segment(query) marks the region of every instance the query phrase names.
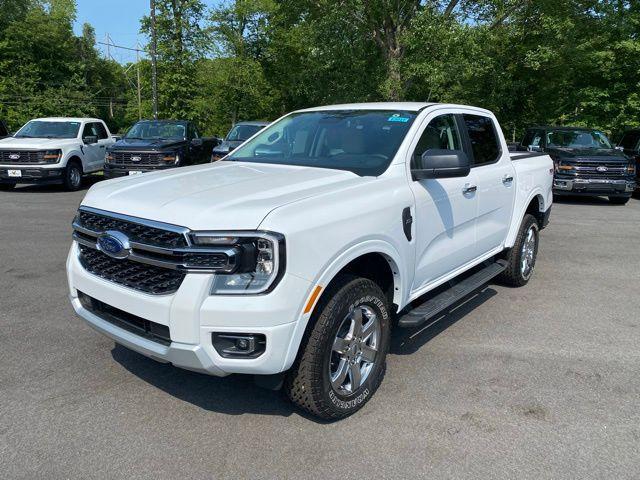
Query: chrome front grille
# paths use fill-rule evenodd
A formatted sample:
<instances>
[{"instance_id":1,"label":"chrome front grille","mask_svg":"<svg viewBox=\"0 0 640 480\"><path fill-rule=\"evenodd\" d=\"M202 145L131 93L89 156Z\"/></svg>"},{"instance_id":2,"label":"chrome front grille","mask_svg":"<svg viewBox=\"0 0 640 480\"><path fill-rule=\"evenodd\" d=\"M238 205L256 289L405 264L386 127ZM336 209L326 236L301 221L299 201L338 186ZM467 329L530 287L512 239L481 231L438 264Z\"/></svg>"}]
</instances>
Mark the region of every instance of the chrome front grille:
<instances>
[{"instance_id":1,"label":"chrome front grille","mask_svg":"<svg viewBox=\"0 0 640 480\"><path fill-rule=\"evenodd\" d=\"M168 154L160 152L128 152L112 151L108 154L112 157L108 163L113 166L120 167L124 166L129 167L146 167L165 166L169 164L162 159Z\"/></svg>"},{"instance_id":2,"label":"chrome front grille","mask_svg":"<svg viewBox=\"0 0 640 480\"><path fill-rule=\"evenodd\" d=\"M44 155L45 151L23 150L0 150L0 163L5 164L45 164Z\"/></svg>"},{"instance_id":3,"label":"chrome front grille","mask_svg":"<svg viewBox=\"0 0 640 480\"><path fill-rule=\"evenodd\" d=\"M81 208L73 223L73 238L79 245L79 260L84 269L93 274L112 282L150 294L168 294L176 292L187 273L229 273L235 271L242 257L239 246L202 247L191 245L189 230L183 227L151 221L85 207ZM114 238L123 238L122 249L116 253L104 248L104 241Z\"/></svg>"},{"instance_id":4,"label":"chrome front grille","mask_svg":"<svg viewBox=\"0 0 640 480\"><path fill-rule=\"evenodd\" d=\"M590 161L582 161L571 163L578 175L602 177L617 177L627 175L627 164L616 162L611 162L601 161L603 162L588 160Z\"/></svg>"}]
</instances>

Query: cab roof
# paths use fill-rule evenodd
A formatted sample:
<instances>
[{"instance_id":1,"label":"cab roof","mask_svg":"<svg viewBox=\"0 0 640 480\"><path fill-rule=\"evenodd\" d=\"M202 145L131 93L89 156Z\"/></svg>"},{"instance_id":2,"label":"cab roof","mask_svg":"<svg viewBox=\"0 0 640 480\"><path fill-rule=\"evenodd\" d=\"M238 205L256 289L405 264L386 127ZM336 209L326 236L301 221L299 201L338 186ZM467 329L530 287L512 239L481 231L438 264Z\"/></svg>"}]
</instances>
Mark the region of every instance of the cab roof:
<instances>
[{"instance_id":1,"label":"cab roof","mask_svg":"<svg viewBox=\"0 0 640 480\"><path fill-rule=\"evenodd\" d=\"M305 109L297 110L297 112L331 111L338 110L378 110L405 111L417 113L428 107L436 106L441 107L460 108L473 110L487 114L491 113L490 111L482 108L468 105L451 104L432 102L368 102L362 103L339 104L322 106Z\"/></svg>"},{"instance_id":2,"label":"cab roof","mask_svg":"<svg viewBox=\"0 0 640 480\"><path fill-rule=\"evenodd\" d=\"M31 120L38 121L61 122L102 122L102 119L83 117L45 117L41 118L36 118Z\"/></svg>"}]
</instances>

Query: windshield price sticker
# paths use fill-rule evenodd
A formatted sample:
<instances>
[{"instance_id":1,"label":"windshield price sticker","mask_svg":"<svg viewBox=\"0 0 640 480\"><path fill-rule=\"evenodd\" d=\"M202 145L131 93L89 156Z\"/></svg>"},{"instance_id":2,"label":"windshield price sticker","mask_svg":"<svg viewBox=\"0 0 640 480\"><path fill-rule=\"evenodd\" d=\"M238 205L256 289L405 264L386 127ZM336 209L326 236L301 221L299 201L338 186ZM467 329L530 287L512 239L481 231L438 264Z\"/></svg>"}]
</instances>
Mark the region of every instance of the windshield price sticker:
<instances>
[{"instance_id":1,"label":"windshield price sticker","mask_svg":"<svg viewBox=\"0 0 640 480\"><path fill-rule=\"evenodd\" d=\"M407 117L403 117L396 113L397 114L394 114L390 117L388 119L389 122L396 122L405 123L409 121L409 118Z\"/></svg>"}]
</instances>

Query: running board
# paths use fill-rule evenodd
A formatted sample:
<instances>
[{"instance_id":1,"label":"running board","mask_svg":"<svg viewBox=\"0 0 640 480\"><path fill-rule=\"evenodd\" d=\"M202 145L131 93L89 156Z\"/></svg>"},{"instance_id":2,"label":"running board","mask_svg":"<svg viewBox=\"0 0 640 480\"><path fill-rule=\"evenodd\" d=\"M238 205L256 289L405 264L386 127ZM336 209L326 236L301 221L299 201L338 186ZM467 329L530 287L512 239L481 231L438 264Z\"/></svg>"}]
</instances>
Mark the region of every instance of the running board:
<instances>
[{"instance_id":1,"label":"running board","mask_svg":"<svg viewBox=\"0 0 640 480\"><path fill-rule=\"evenodd\" d=\"M448 308L480 287L487 283L506 269L508 263L504 260L499 260L488 265L481 270L468 277L439 294L423 303L419 306L400 317L398 326L405 328L409 328L419 326Z\"/></svg>"}]
</instances>

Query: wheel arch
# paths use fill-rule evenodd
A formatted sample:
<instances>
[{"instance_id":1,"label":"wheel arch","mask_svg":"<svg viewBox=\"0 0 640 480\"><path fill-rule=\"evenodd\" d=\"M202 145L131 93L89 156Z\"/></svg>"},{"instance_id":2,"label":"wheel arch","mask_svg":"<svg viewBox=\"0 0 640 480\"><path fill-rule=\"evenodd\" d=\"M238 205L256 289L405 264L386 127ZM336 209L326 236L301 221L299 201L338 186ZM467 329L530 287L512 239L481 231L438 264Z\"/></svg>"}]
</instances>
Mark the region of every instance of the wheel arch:
<instances>
[{"instance_id":1,"label":"wheel arch","mask_svg":"<svg viewBox=\"0 0 640 480\"><path fill-rule=\"evenodd\" d=\"M539 228L543 228L544 214L548 208L546 204L544 196L541 191L537 189L532 192L528 197L526 201L522 203L522 207L513 218L518 220L513 222L510 228L508 236L505 242L505 247L509 248L514 245L518 231L525 215L529 213L533 215L536 218Z\"/></svg>"},{"instance_id":2,"label":"wheel arch","mask_svg":"<svg viewBox=\"0 0 640 480\"><path fill-rule=\"evenodd\" d=\"M74 153L71 153L67 158L66 164L65 166L70 164L71 163L77 163L80 167L83 173L85 172L85 167L81 158L78 154Z\"/></svg>"},{"instance_id":3,"label":"wheel arch","mask_svg":"<svg viewBox=\"0 0 640 480\"><path fill-rule=\"evenodd\" d=\"M282 370L286 370L290 368L299 352L301 343L305 335L313 325L312 320L313 314L331 285L341 274L350 274L370 279L379 285L389 300L391 311L396 311L403 302L404 294L405 276L401 267L400 256L396 249L388 243L381 241L369 241L346 250L331 261L312 284L306 299L304 310L298 318L298 323L291 340ZM319 288L321 289L317 297L313 299L314 291Z\"/></svg>"}]
</instances>

